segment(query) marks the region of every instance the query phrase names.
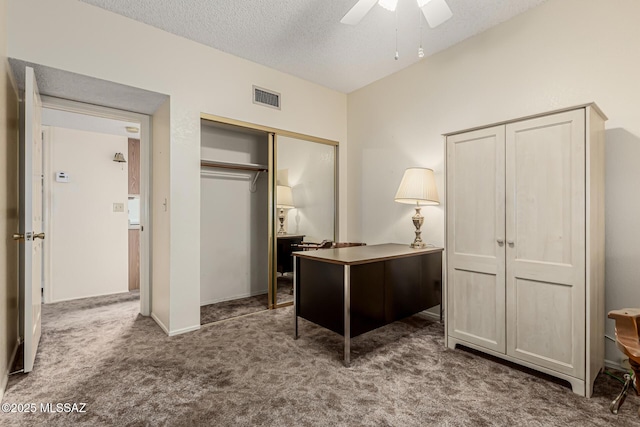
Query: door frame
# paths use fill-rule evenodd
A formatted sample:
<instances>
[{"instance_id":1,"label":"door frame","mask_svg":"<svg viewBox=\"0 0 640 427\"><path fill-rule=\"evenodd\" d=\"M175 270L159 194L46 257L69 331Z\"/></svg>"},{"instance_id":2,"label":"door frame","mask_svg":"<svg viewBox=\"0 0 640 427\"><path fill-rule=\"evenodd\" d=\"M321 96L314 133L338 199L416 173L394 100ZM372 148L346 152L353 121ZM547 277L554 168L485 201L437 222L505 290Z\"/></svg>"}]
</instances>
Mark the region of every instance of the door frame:
<instances>
[{"instance_id":1,"label":"door frame","mask_svg":"<svg viewBox=\"0 0 640 427\"><path fill-rule=\"evenodd\" d=\"M152 171L151 154L151 117L148 115L58 98L46 96L42 96L43 108L53 109L110 119L136 122L140 123L140 219L141 223L140 250L140 315L149 316L151 311L151 270L150 266L151 254L151 233L152 229L151 216L151 175ZM50 287L51 265L50 249L45 239L45 263L44 267L45 283L45 301L51 301ZM45 222L47 229L45 233L49 232L48 228L50 223L51 213L51 205L45 199Z\"/></svg>"},{"instance_id":2,"label":"door frame","mask_svg":"<svg viewBox=\"0 0 640 427\"><path fill-rule=\"evenodd\" d=\"M25 70L25 80L24 95L21 105L19 123L19 202L19 236L20 241L19 270L19 330L22 334L23 354L23 372L27 373L33 370L42 331L42 310L41 295L44 242L38 242L37 238L44 239L43 214L42 182L43 166L43 148L41 119L42 115L42 100L33 68L27 66ZM39 147L34 147L35 140L39 140ZM34 290L34 281L38 283L37 290ZM36 177L33 172L39 172ZM40 194L33 192L40 190ZM34 258L34 251L38 252Z\"/></svg>"}]
</instances>

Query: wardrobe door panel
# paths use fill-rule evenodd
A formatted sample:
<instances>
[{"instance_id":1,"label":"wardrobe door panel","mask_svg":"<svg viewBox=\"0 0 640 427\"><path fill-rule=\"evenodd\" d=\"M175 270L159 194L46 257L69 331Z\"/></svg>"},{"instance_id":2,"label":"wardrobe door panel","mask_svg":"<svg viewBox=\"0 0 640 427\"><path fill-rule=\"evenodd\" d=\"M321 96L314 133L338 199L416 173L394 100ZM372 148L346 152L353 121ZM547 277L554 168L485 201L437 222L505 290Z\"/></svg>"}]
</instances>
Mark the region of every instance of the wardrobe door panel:
<instances>
[{"instance_id":1,"label":"wardrobe door panel","mask_svg":"<svg viewBox=\"0 0 640 427\"><path fill-rule=\"evenodd\" d=\"M516 304L514 312L518 315L512 324L515 328L517 343L510 342L508 348L515 351L519 358L541 358L547 359L551 363L556 364L568 369L573 366L572 331L572 323L569 319L573 311L571 287L562 284L515 278L514 295Z\"/></svg>"},{"instance_id":2,"label":"wardrobe door panel","mask_svg":"<svg viewBox=\"0 0 640 427\"><path fill-rule=\"evenodd\" d=\"M505 227L504 194L504 126L490 128L447 137L447 208L448 282L448 304L447 325L449 335L500 352L505 352L505 290L504 286L505 272L504 231Z\"/></svg>"},{"instance_id":3,"label":"wardrobe door panel","mask_svg":"<svg viewBox=\"0 0 640 427\"><path fill-rule=\"evenodd\" d=\"M449 276L449 306L454 316L450 318L449 325L450 335L463 340L494 350L504 352L504 308L504 285L498 282L496 272L485 273L468 271L454 267Z\"/></svg>"},{"instance_id":4,"label":"wardrobe door panel","mask_svg":"<svg viewBox=\"0 0 640 427\"><path fill-rule=\"evenodd\" d=\"M507 354L552 369L578 377L584 376L585 256L585 155L584 110L576 110L509 124L506 128L506 244L507 342Z\"/></svg>"}]
</instances>

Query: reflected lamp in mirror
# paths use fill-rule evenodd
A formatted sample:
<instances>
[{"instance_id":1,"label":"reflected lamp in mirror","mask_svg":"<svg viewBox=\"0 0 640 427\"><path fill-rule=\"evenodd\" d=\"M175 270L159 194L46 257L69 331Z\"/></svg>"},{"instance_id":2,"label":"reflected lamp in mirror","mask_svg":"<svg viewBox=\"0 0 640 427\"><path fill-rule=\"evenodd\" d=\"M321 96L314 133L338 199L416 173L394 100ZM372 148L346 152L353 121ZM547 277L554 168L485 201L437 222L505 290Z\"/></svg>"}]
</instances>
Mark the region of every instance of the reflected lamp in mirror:
<instances>
[{"instance_id":1,"label":"reflected lamp in mirror","mask_svg":"<svg viewBox=\"0 0 640 427\"><path fill-rule=\"evenodd\" d=\"M276 205L279 210L278 219L279 217L280 226L277 235L283 235L287 234L284 228L285 209L291 209L295 208L293 203L292 190L289 186L278 185L277 188L276 201Z\"/></svg>"},{"instance_id":2,"label":"reflected lamp in mirror","mask_svg":"<svg viewBox=\"0 0 640 427\"><path fill-rule=\"evenodd\" d=\"M422 241L421 234L421 227L425 219L421 214L421 206L428 205L439 205L439 199L433 170L426 168L408 168L405 171L401 182L394 199L396 202L415 205L415 215L411 218L415 227L415 238L409 247L416 248L425 248L426 244Z\"/></svg>"}]
</instances>

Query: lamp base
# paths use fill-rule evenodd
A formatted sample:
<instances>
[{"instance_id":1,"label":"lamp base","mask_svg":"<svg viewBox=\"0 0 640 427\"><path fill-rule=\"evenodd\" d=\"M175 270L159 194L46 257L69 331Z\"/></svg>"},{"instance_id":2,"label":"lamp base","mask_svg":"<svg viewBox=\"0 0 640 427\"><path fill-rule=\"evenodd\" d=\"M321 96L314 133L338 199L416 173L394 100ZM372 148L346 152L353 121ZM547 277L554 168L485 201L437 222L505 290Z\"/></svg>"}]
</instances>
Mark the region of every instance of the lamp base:
<instances>
[{"instance_id":1,"label":"lamp base","mask_svg":"<svg viewBox=\"0 0 640 427\"><path fill-rule=\"evenodd\" d=\"M416 212L414 216L412 216L412 221L416 229L415 234L416 236L414 240L410 245L411 248L422 249L428 246L422 241L421 236L421 227L424 221L424 217L421 214L421 207L418 205L415 206Z\"/></svg>"},{"instance_id":2,"label":"lamp base","mask_svg":"<svg viewBox=\"0 0 640 427\"><path fill-rule=\"evenodd\" d=\"M280 209L278 217L280 224L279 230L277 231L277 235L285 235L287 234L285 229L284 228L284 221L285 217L284 213L284 209Z\"/></svg>"}]
</instances>

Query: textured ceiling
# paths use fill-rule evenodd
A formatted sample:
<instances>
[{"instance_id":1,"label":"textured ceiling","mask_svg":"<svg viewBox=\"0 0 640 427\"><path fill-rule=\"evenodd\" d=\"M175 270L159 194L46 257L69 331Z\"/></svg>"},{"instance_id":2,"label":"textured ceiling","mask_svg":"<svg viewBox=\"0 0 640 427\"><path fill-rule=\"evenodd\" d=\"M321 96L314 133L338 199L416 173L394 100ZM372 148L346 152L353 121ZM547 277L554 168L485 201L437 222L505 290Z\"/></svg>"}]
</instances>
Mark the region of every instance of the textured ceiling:
<instances>
[{"instance_id":1,"label":"textured ceiling","mask_svg":"<svg viewBox=\"0 0 640 427\"><path fill-rule=\"evenodd\" d=\"M500 23L541 3L546 0L447 0L454 17L435 29L430 29L425 22L415 0L400 0L397 7L399 60L394 60L395 48L395 14L376 5L357 26L341 25L340 20L357 0L88 0L81 0L88 3L249 60L342 92L348 93L402 69L418 61L417 52L420 42L420 21L423 26L422 43L427 57Z\"/></svg>"},{"instance_id":2,"label":"textured ceiling","mask_svg":"<svg viewBox=\"0 0 640 427\"><path fill-rule=\"evenodd\" d=\"M40 93L44 95L113 108L121 110L151 115L166 101L167 95L115 83L54 68L10 58L9 62L20 90L24 90L25 74L25 67L30 65L34 70Z\"/></svg>"}]
</instances>

